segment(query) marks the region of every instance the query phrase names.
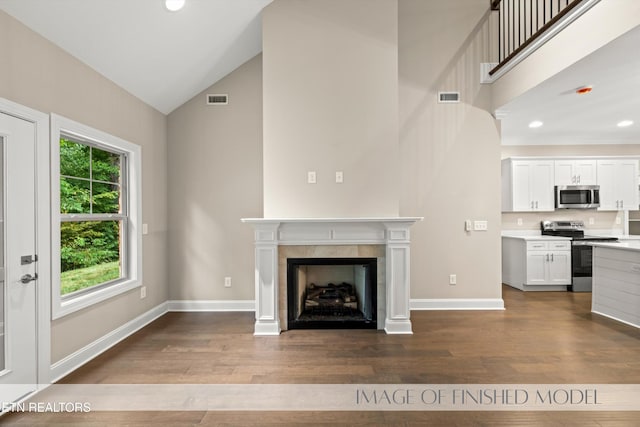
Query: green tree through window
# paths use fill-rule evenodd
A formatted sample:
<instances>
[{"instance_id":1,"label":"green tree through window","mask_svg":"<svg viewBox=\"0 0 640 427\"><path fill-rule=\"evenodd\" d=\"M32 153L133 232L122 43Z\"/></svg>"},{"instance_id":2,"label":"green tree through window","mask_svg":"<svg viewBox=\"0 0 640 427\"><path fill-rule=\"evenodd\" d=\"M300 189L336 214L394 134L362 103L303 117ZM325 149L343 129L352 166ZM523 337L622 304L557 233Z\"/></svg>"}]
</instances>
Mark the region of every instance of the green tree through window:
<instances>
[{"instance_id":1,"label":"green tree through window","mask_svg":"<svg viewBox=\"0 0 640 427\"><path fill-rule=\"evenodd\" d=\"M65 136L60 139L60 203L61 225L60 229L61 295L65 295L115 280L123 277L123 245L126 215L123 181L123 164L126 160L123 154L113 152Z\"/></svg>"}]
</instances>

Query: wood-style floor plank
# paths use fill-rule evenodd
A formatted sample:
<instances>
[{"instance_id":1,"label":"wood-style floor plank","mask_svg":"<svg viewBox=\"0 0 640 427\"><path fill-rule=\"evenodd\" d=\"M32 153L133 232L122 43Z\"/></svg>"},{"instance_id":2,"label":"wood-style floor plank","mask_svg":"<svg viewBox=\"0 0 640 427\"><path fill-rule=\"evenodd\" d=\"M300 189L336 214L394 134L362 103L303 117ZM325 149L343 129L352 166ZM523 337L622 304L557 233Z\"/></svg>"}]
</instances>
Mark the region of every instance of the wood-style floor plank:
<instances>
[{"instance_id":1,"label":"wood-style floor plank","mask_svg":"<svg viewBox=\"0 0 640 427\"><path fill-rule=\"evenodd\" d=\"M503 287L506 311L413 311L412 316L414 335L395 336L369 330L293 330L276 337L253 337L253 313L169 313L154 322L60 381L67 384L290 384L393 384L640 384L640 330L591 313L589 293L526 293ZM193 412L94 412L82 414L8 414L0 419L0 424L33 425L184 425L274 426L291 425L364 425L529 426L551 425L574 426L640 426L640 412L292 412Z\"/></svg>"}]
</instances>

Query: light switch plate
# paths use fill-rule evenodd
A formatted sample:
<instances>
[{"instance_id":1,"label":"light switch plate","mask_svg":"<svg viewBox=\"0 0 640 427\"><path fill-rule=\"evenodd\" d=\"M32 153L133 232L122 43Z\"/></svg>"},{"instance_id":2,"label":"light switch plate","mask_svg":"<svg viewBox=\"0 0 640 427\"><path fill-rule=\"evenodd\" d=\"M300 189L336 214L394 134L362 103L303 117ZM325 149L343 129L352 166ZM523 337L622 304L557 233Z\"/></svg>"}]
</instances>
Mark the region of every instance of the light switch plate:
<instances>
[{"instance_id":1,"label":"light switch plate","mask_svg":"<svg viewBox=\"0 0 640 427\"><path fill-rule=\"evenodd\" d=\"M317 180L316 179L316 172L314 171L308 171L307 182L310 184L316 184Z\"/></svg>"},{"instance_id":2,"label":"light switch plate","mask_svg":"<svg viewBox=\"0 0 640 427\"><path fill-rule=\"evenodd\" d=\"M480 221L476 220L475 222L474 220L474 230L477 231L487 231L488 229L488 222L483 220L484 221Z\"/></svg>"},{"instance_id":3,"label":"light switch plate","mask_svg":"<svg viewBox=\"0 0 640 427\"><path fill-rule=\"evenodd\" d=\"M336 171L335 176L335 182L338 183L343 183L343 172L341 171Z\"/></svg>"}]
</instances>

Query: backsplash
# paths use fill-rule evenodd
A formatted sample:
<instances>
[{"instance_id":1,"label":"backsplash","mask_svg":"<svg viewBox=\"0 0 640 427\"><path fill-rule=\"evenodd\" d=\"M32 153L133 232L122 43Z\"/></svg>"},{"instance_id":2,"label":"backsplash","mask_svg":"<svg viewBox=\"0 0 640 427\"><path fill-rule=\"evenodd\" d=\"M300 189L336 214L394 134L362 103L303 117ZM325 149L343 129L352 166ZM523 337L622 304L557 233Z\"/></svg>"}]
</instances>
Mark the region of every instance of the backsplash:
<instances>
[{"instance_id":1,"label":"backsplash","mask_svg":"<svg viewBox=\"0 0 640 427\"><path fill-rule=\"evenodd\" d=\"M593 210L580 210L569 209L550 212L516 212L502 213L502 231L519 231L540 230L540 222L544 220L551 220L555 221L568 220L579 220L583 221L587 230L610 230L620 234L624 233L624 216L623 212L601 212ZM520 218L522 225L519 225Z\"/></svg>"}]
</instances>

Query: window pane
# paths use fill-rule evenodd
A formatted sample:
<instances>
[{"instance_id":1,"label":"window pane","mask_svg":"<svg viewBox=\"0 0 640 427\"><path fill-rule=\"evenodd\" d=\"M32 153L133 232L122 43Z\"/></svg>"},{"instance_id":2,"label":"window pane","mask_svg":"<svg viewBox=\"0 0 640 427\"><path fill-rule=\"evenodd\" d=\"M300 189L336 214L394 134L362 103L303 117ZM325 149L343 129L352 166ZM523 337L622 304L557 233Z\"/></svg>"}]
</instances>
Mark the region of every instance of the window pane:
<instances>
[{"instance_id":1,"label":"window pane","mask_svg":"<svg viewBox=\"0 0 640 427\"><path fill-rule=\"evenodd\" d=\"M93 183L93 213L121 213L120 204L120 189L118 185L99 183Z\"/></svg>"},{"instance_id":2,"label":"window pane","mask_svg":"<svg viewBox=\"0 0 640 427\"><path fill-rule=\"evenodd\" d=\"M90 178L90 147L86 145L78 143L62 138L60 140L60 171L61 175L82 178Z\"/></svg>"},{"instance_id":3,"label":"window pane","mask_svg":"<svg viewBox=\"0 0 640 427\"><path fill-rule=\"evenodd\" d=\"M61 222L61 296L123 277L121 253L122 229L120 221L101 221Z\"/></svg>"},{"instance_id":4,"label":"window pane","mask_svg":"<svg viewBox=\"0 0 640 427\"><path fill-rule=\"evenodd\" d=\"M102 150L94 147L92 150L92 180L104 181L114 183L120 183L120 163L121 155Z\"/></svg>"},{"instance_id":5,"label":"window pane","mask_svg":"<svg viewBox=\"0 0 640 427\"><path fill-rule=\"evenodd\" d=\"M90 213L90 185L89 181L60 177L60 213L64 214L73 213Z\"/></svg>"}]
</instances>

